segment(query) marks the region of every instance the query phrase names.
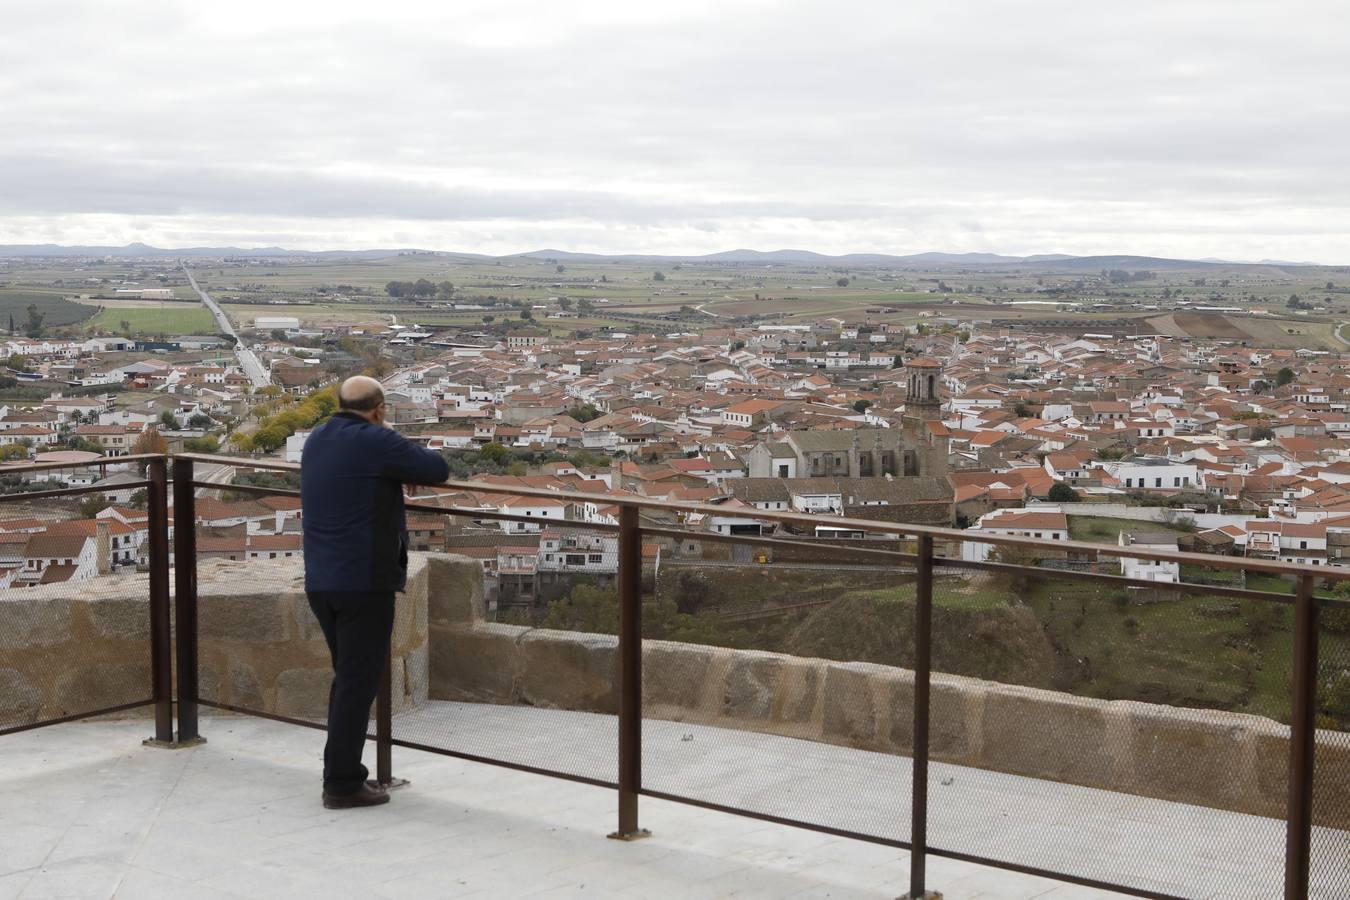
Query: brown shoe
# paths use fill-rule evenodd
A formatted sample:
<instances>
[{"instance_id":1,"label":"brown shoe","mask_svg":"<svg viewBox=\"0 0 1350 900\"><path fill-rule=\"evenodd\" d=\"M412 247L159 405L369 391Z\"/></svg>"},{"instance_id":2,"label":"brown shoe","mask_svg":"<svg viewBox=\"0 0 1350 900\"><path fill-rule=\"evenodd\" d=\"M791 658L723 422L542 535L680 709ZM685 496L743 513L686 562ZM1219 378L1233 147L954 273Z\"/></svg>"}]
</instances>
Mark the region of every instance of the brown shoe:
<instances>
[{"instance_id":1,"label":"brown shoe","mask_svg":"<svg viewBox=\"0 0 1350 900\"><path fill-rule=\"evenodd\" d=\"M389 802L391 796L383 789L366 782L355 793L338 795L323 792L323 805L327 810L346 809L381 805Z\"/></svg>"}]
</instances>

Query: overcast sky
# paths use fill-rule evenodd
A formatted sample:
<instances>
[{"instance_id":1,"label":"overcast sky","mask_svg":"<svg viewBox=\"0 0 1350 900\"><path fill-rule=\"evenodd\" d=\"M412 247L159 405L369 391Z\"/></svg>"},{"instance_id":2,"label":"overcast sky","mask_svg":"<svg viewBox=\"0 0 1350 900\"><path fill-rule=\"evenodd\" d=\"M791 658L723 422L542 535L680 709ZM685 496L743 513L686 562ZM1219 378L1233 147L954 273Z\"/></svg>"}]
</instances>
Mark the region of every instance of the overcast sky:
<instances>
[{"instance_id":1,"label":"overcast sky","mask_svg":"<svg viewBox=\"0 0 1350 900\"><path fill-rule=\"evenodd\" d=\"M1338 0L1060 2L928 0L546 0L148 2L22 0L4 5L0 37L0 243L150 243L162 246L411 247L505 253L548 247L603 252L695 253L737 248L891 252L1116 253L1350 263L1350 3Z\"/></svg>"}]
</instances>

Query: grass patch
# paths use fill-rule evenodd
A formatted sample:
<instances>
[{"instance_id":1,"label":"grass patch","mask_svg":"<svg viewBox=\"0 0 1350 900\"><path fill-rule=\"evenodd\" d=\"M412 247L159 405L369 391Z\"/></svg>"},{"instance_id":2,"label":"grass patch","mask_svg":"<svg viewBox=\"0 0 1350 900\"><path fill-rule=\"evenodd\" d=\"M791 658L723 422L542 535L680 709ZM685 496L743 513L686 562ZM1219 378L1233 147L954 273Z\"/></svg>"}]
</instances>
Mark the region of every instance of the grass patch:
<instances>
[{"instance_id":1,"label":"grass patch","mask_svg":"<svg viewBox=\"0 0 1350 900\"><path fill-rule=\"evenodd\" d=\"M1070 536L1071 540L1116 544L1120 531L1165 532L1179 534L1191 533L1192 529L1182 528L1163 523L1120 518L1095 516L1075 516L1068 516Z\"/></svg>"},{"instance_id":2,"label":"grass patch","mask_svg":"<svg viewBox=\"0 0 1350 900\"><path fill-rule=\"evenodd\" d=\"M203 306L189 307L167 307L163 309L134 309L122 308L101 310L89 323L89 329L120 333L124 330L123 322L127 322L133 335L150 335L213 334L217 327L214 318Z\"/></svg>"}]
</instances>

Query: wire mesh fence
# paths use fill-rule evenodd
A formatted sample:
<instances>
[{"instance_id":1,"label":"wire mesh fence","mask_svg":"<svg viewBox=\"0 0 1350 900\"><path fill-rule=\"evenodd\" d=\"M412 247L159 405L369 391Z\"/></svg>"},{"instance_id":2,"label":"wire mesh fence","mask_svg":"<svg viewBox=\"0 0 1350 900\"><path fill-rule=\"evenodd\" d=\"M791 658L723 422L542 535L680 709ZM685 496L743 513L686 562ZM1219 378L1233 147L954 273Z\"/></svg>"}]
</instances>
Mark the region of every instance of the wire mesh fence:
<instances>
[{"instance_id":1,"label":"wire mesh fence","mask_svg":"<svg viewBox=\"0 0 1350 900\"><path fill-rule=\"evenodd\" d=\"M1311 896L1322 898L1341 898L1350 896L1350 603L1343 601L1325 605L1321 609L1316 690L1318 736L1313 797L1313 821L1309 888Z\"/></svg>"},{"instance_id":2,"label":"wire mesh fence","mask_svg":"<svg viewBox=\"0 0 1350 900\"><path fill-rule=\"evenodd\" d=\"M1155 572L1151 583L1134 585L1067 577L1064 568L1042 566L1036 553L1018 551L1027 559L992 558L991 562L1025 566L1022 570L972 571L934 580L934 766L930 774L929 844L934 848L1032 867L1078 879L1174 896L1275 896L1283 884L1286 794L1280 781L1287 770L1292 613L1288 605L1215 593L1187 593L1171 582L1169 572ZM1096 565L1100 575L1121 574L1120 564L1104 558Z\"/></svg>"},{"instance_id":3,"label":"wire mesh fence","mask_svg":"<svg viewBox=\"0 0 1350 900\"><path fill-rule=\"evenodd\" d=\"M26 472L16 468L0 477L0 733L106 710L117 710L152 702L148 519L140 470L134 463L103 470L82 465ZM64 489L88 492L56 497L50 493ZM105 490L87 491L102 484Z\"/></svg>"},{"instance_id":4,"label":"wire mesh fence","mask_svg":"<svg viewBox=\"0 0 1350 900\"><path fill-rule=\"evenodd\" d=\"M429 536L443 529L435 544L454 554L472 557L481 568L484 627L473 627L447 610L458 607L458 597L437 595L438 585L429 586L433 657L428 702L394 716L393 737L400 742L608 784L617 782L617 723L618 539L613 530L573 520L535 522L440 515L419 507L410 523Z\"/></svg>"},{"instance_id":5,"label":"wire mesh fence","mask_svg":"<svg viewBox=\"0 0 1350 900\"><path fill-rule=\"evenodd\" d=\"M912 677L898 668L912 662L913 568L898 560L854 555L835 547L804 548L686 536L661 538L659 570L644 590L644 788L656 793L900 844L908 841L912 729ZM898 541L886 546L898 553Z\"/></svg>"}]
</instances>

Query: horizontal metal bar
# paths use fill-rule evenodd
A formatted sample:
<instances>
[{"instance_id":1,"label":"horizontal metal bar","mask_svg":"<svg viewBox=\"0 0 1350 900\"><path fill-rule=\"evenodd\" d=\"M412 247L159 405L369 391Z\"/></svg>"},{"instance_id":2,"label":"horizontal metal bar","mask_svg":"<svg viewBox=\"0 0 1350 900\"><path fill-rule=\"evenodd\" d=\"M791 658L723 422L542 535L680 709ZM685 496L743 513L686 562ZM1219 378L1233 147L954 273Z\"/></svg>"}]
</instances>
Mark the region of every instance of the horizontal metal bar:
<instances>
[{"instance_id":1,"label":"horizontal metal bar","mask_svg":"<svg viewBox=\"0 0 1350 900\"><path fill-rule=\"evenodd\" d=\"M643 788L640 792L643 796L709 810L830 835L900 849L908 850L912 848L911 842L887 838L851 830L815 824L801 820L783 817L701 800L695 798Z\"/></svg>"},{"instance_id":2,"label":"horizontal metal bar","mask_svg":"<svg viewBox=\"0 0 1350 900\"><path fill-rule=\"evenodd\" d=\"M1159 582L1107 574L983 561L977 562L944 557L934 557L935 566L955 569L998 572L1028 576L1040 580L1066 579L1103 583L1123 587L1138 587L1270 601L1285 604L1293 604L1293 595L1237 588L1181 582Z\"/></svg>"},{"instance_id":3,"label":"horizontal metal bar","mask_svg":"<svg viewBox=\"0 0 1350 900\"><path fill-rule=\"evenodd\" d=\"M930 855L991 867L1117 893L1154 900L1186 900L1182 896L1169 894L1072 875L1059 871L1024 865L957 851L945 850L930 846L926 849Z\"/></svg>"},{"instance_id":4,"label":"horizontal metal bar","mask_svg":"<svg viewBox=\"0 0 1350 900\"><path fill-rule=\"evenodd\" d=\"M112 487L102 486L92 486L56 489L30 492L18 492L6 494L0 494L0 503L83 495L90 494L101 494L129 489L146 488L151 484L147 479L132 482L120 483Z\"/></svg>"},{"instance_id":5,"label":"horizontal metal bar","mask_svg":"<svg viewBox=\"0 0 1350 900\"><path fill-rule=\"evenodd\" d=\"M287 496L299 499L301 494L298 490L229 483L216 483L194 480L192 483L193 487L253 494L273 496Z\"/></svg>"},{"instance_id":6,"label":"horizontal metal bar","mask_svg":"<svg viewBox=\"0 0 1350 900\"><path fill-rule=\"evenodd\" d=\"M951 528L792 512L757 510L741 514L762 521L813 527L824 522L835 528L917 537L924 534L938 541L964 541L1043 550L1050 545L1057 551L1172 562L1211 568L1252 571L1278 575L1299 576L1309 571L1308 566L1277 561L1181 552L1140 550L1130 547L1073 541L1047 541L1043 539L996 535ZM471 493L545 498L583 503L602 502L634 506L640 509L707 515L726 515L726 510L715 504L666 501L636 496L613 496L515 486L502 486L469 481L448 481L436 486ZM187 458L210 463L260 468L278 471L299 471L299 465L291 463L269 463L260 465L254 460L197 454L182 454ZM1350 579L1350 569L1327 568L1317 570L1318 577L1334 581Z\"/></svg>"},{"instance_id":7,"label":"horizontal metal bar","mask_svg":"<svg viewBox=\"0 0 1350 900\"><path fill-rule=\"evenodd\" d=\"M249 708L240 707L199 698L197 703L201 706L210 707L234 713L262 718L321 731L327 731L326 724L319 723ZM373 740L375 736L367 734L367 738Z\"/></svg>"},{"instance_id":8,"label":"horizontal metal bar","mask_svg":"<svg viewBox=\"0 0 1350 900\"><path fill-rule=\"evenodd\" d=\"M0 729L0 736L23 732L49 726L67 723L83 719L126 711L151 705L155 703L154 698L144 700L86 712L82 712L48 720Z\"/></svg>"},{"instance_id":9,"label":"horizontal metal bar","mask_svg":"<svg viewBox=\"0 0 1350 900\"><path fill-rule=\"evenodd\" d=\"M648 534L682 540L745 544L757 546L779 547L796 550L833 550L842 553L851 553L872 556L890 562L900 562L917 563L917 555L903 551L822 543L816 544L808 541L749 535L730 535L712 532L702 532L659 526L644 526L640 529L644 535Z\"/></svg>"},{"instance_id":10,"label":"horizontal metal bar","mask_svg":"<svg viewBox=\"0 0 1350 900\"><path fill-rule=\"evenodd\" d=\"M115 465L146 462L167 457L162 454L139 454L113 457L101 456L87 462L60 462L13 464L0 466L0 475L8 472L23 473L64 469L99 468Z\"/></svg>"},{"instance_id":11,"label":"horizontal metal bar","mask_svg":"<svg viewBox=\"0 0 1350 900\"><path fill-rule=\"evenodd\" d=\"M393 738L392 745L513 770L598 787L617 790L618 783L545 768L462 752L400 739Z\"/></svg>"},{"instance_id":12,"label":"horizontal metal bar","mask_svg":"<svg viewBox=\"0 0 1350 900\"><path fill-rule=\"evenodd\" d=\"M427 514L443 515L474 519L520 522L544 526L547 530L551 528L608 532L617 532L619 528L618 524L584 522L576 520L544 518L479 510L471 510L461 507L442 507L426 504L412 502L405 504L405 511Z\"/></svg>"}]
</instances>

